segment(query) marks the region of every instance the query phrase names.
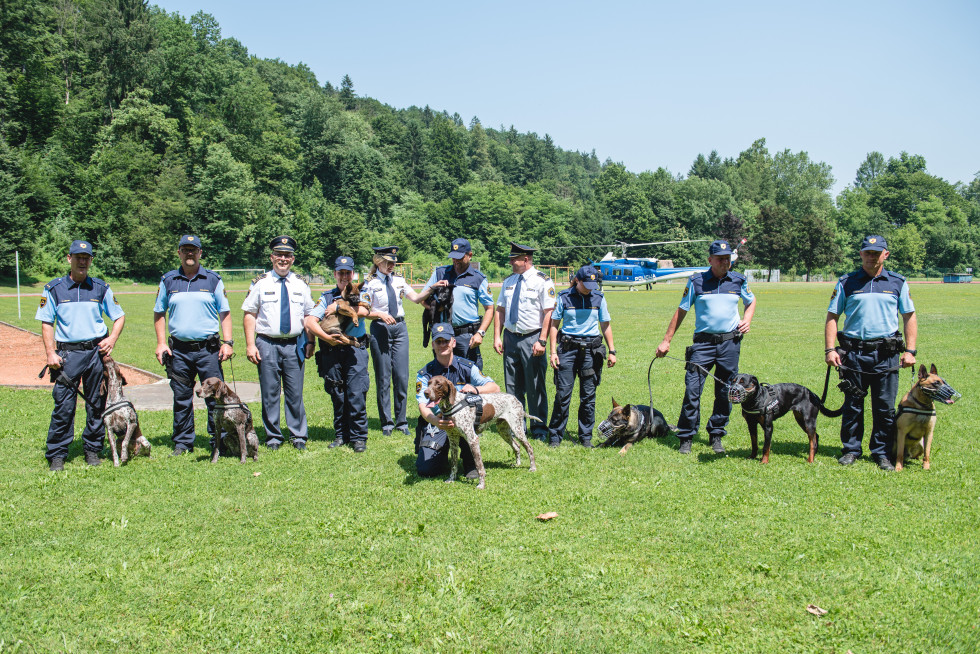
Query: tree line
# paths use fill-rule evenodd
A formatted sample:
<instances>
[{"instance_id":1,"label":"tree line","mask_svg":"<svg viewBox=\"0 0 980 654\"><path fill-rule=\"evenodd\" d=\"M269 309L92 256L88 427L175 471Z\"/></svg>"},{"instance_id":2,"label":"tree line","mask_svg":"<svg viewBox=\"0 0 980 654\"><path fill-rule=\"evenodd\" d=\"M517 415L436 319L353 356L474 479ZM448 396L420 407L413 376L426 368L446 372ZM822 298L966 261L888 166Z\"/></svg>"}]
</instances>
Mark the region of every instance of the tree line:
<instances>
[{"instance_id":1,"label":"tree line","mask_svg":"<svg viewBox=\"0 0 980 654\"><path fill-rule=\"evenodd\" d=\"M539 262L574 266L605 253L589 244L710 238L749 239L740 252L744 264L809 274L814 271L838 272L854 267L856 245L866 233L881 233L889 240L893 267L905 272L976 267L980 241L980 174L967 184L953 184L930 174L921 155L870 153L847 188L834 199L832 169L803 151L770 153L762 137L733 158L699 154L685 175L660 169L638 173L591 153L561 150L547 134L523 133L425 107L394 108L357 93L352 79L320 83L308 66L255 57L236 39L223 37L216 19L201 11L188 19L139 0L3 0L0 4L0 276L12 274L16 249L28 274L42 278L62 272L68 242L83 237L95 244L97 273L110 277L150 281L172 267L177 234L196 233L205 241L209 268L264 266L268 239L279 233L292 233L302 245L298 268L318 273L343 252L367 263L372 245L397 244L403 259L423 264L444 260L451 239L465 234L488 273L505 268L510 239L542 247ZM630 254L674 259L675 265L701 265L705 259L703 244L672 244Z\"/></svg>"}]
</instances>

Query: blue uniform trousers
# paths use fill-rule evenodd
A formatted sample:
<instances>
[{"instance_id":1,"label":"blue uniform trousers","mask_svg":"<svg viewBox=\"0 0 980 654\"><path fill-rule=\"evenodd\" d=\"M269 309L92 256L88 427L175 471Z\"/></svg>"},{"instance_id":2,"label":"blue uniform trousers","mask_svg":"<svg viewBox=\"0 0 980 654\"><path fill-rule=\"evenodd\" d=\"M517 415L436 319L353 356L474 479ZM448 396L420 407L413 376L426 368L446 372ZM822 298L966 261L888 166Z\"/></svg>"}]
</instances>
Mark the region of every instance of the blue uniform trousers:
<instances>
[{"instance_id":1,"label":"blue uniform trousers","mask_svg":"<svg viewBox=\"0 0 980 654\"><path fill-rule=\"evenodd\" d=\"M690 362L702 366L709 371L714 367L713 375L724 381L714 383L715 395L712 414L707 424L707 432L710 437L716 436L721 437L726 434L726 428L732 408L728 397L725 383L732 375L737 374L740 349L740 343L730 340L719 344L695 343L691 346ZM706 377L705 373L697 369L693 372L687 371L685 377L685 393L678 424L678 439L683 440L693 439L699 430L700 418L700 400Z\"/></svg>"},{"instance_id":2,"label":"blue uniform trousers","mask_svg":"<svg viewBox=\"0 0 980 654\"><path fill-rule=\"evenodd\" d=\"M869 391L872 416L872 430L869 446L871 456L886 455L891 457L894 439L894 411L899 379L899 371L875 374L866 374L841 369L841 379L850 381L862 390ZM841 426L842 450L844 454L851 453L861 455L864 426L864 398L857 398L850 394L845 394ZM846 352L842 360L842 365L870 373L894 367L899 364L899 354L889 355L879 351L869 352Z\"/></svg>"},{"instance_id":3,"label":"blue uniform trousers","mask_svg":"<svg viewBox=\"0 0 980 654\"><path fill-rule=\"evenodd\" d=\"M280 392L284 393L286 423L292 439L297 442L305 442L308 434L307 419L303 399L304 365L299 360L295 338L286 340L257 335L255 342L261 358L258 364L259 379L262 401L262 418L266 433L266 444L281 444L284 440L280 425Z\"/></svg>"},{"instance_id":4,"label":"blue uniform trousers","mask_svg":"<svg viewBox=\"0 0 980 654\"><path fill-rule=\"evenodd\" d=\"M172 347L174 373L191 381L190 387L174 379L169 380L174 396L173 442L192 451L195 438L195 430L193 404L193 383L196 376L201 382L213 376L224 380L217 349L210 351L206 348L193 352L184 352ZM208 409L207 431L213 437L215 433L213 415L215 400L209 397L205 402Z\"/></svg>"},{"instance_id":5,"label":"blue uniform trousers","mask_svg":"<svg viewBox=\"0 0 980 654\"><path fill-rule=\"evenodd\" d=\"M366 408L366 398L370 385L370 376L368 372L368 352L366 348L340 345L321 348L323 365L320 371L324 381L324 388L331 398L333 407L333 423L336 437L342 438L344 443L365 442L368 436L368 420Z\"/></svg>"},{"instance_id":6,"label":"blue uniform trousers","mask_svg":"<svg viewBox=\"0 0 980 654\"><path fill-rule=\"evenodd\" d=\"M464 333L455 336L456 344L453 351L455 356L466 359L475 363L478 369L483 372L483 361L479 345L471 348L469 343L475 334Z\"/></svg>"},{"instance_id":7,"label":"blue uniform trousers","mask_svg":"<svg viewBox=\"0 0 980 654\"><path fill-rule=\"evenodd\" d=\"M74 435L74 420L77 402L86 403L86 425L82 435L85 451L102 452L105 435L105 428L102 417L105 406L105 395L100 395L100 387L103 380L103 363L97 347L91 350L69 351L57 351L63 360L62 375L67 375L71 382L67 379L59 381L53 387L54 408L52 412L47 439L46 458L50 461L55 458L66 458ZM92 402L91 406L75 396L75 392L70 388L71 383L78 386Z\"/></svg>"},{"instance_id":8,"label":"blue uniform trousers","mask_svg":"<svg viewBox=\"0 0 980 654\"><path fill-rule=\"evenodd\" d=\"M547 355L533 356L532 349L538 338L539 332L532 332L524 336L504 329L503 339L504 373L506 392L515 396L526 409L527 413L537 418L543 422L531 421L530 431L535 438L548 439L548 402L546 386Z\"/></svg>"},{"instance_id":9,"label":"blue uniform trousers","mask_svg":"<svg viewBox=\"0 0 980 654\"><path fill-rule=\"evenodd\" d=\"M431 477L449 474L449 452L450 448L447 433L443 430L424 421L420 418L416 427L415 450L417 454L416 467L417 473L422 477ZM469 447L464 438L460 438L460 454L462 471L458 474L464 475L476 468L472 454Z\"/></svg>"},{"instance_id":10,"label":"blue uniform trousers","mask_svg":"<svg viewBox=\"0 0 980 654\"><path fill-rule=\"evenodd\" d=\"M593 356L590 351L584 354L583 366L594 365L594 373L584 377L574 367L580 352L576 349L566 349L560 344L558 348L559 366L555 373L556 394L549 426L551 442L556 443L562 440L568 419L571 396L574 389L575 377L579 377L578 433L580 440L590 441L595 420L595 407L596 391L601 381L601 376L603 359L598 356L592 365Z\"/></svg>"},{"instance_id":11,"label":"blue uniform trousers","mask_svg":"<svg viewBox=\"0 0 980 654\"><path fill-rule=\"evenodd\" d=\"M375 374L377 404L382 430L389 432L393 429L407 429L406 409L408 382L409 341L406 323L402 320L392 325L387 325L383 320L375 320L370 325L371 343L371 356ZM392 387L394 391L393 408L394 418L390 402L390 391Z\"/></svg>"}]
</instances>

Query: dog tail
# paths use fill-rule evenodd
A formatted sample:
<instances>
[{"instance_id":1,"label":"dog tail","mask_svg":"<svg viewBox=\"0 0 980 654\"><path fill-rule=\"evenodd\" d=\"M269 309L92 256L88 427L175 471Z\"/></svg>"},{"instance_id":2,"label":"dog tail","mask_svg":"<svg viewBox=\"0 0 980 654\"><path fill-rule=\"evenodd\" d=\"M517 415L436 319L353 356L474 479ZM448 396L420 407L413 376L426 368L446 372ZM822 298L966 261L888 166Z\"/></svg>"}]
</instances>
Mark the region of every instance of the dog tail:
<instances>
[{"instance_id":1,"label":"dog tail","mask_svg":"<svg viewBox=\"0 0 980 654\"><path fill-rule=\"evenodd\" d=\"M818 402L818 407L821 414L827 417L834 418L841 416L843 412L844 407L843 403L839 409L835 410L831 410L826 408L823 404Z\"/></svg>"},{"instance_id":2,"label":"dog tail","mask_svg":"<svg viewBox=\"0 0 980 654\"><path fill-rule=\"evenodd\" d=\"M528 413L527 415L526 413L526 417L532 420L536 421L540 423L544 423L544 421Z\"/></svg>"}]
</instances>

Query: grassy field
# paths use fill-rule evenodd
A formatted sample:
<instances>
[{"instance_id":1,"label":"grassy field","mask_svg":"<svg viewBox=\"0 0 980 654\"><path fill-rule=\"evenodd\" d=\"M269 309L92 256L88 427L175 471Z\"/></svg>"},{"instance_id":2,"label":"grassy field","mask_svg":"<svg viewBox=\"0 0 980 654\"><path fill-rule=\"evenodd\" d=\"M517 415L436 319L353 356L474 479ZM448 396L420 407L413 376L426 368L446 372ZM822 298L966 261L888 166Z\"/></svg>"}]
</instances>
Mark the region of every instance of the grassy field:
<instances>
[{"instance_id":1,"label":"grassy field","mask_svg":"<svg viewBox=\"0 0 980 654\"><path fill-rule=\"evenodd\" d=\"M691 456L677 455L675 438L640 443L624 459L611 450L537 447L538 473L509 469L508 447L493 435L484 439L488 490L416 477L410 437L382 437L370 391L371 433L366 454L331 449L330 406L310 366L305 393L312 437L309 451L261 452L258 463L207 462L202 412L198 412L198 450L191 456L168 458L171 414L144 412L140 417L155 454L120 469L86 467L77 438L64 474L48 474L42 452L52 400L47 392L0 389L0 652L92 651L281 652L293 651L778 652L976 652L980 647L980 496L978 447L980 380L973 363L980 344L980 284L913 286L920 326L919 361L933 363L964 398L954 407L941 407L931 471L914 462L900 474L881 473L867 458L846 469L837 464L839 421L820 418L821 443L815 464L806 464L806 437L790 418L777 423L771 464L748 460L749 442L744 420L732 419L725 458L712 454L702 431ZM743 349L741 368L769 382L794 381L822 389L822 330L830 284L755 285L760 307ZM597 412L605 416L611 400L647 403L646 367L682 292L680 284L639 293L609 292L620 364L603 376ZM115 353L120 360L153 371L152 295L123 296L129 322ZM653 401L673 422L678 414L683 384L682 365L668 360L654 363ZM409 317L414 371L428 360L420 343L420 316L414 308ZM256 380L255 368L240 353L233 369L238 380ZM16 323L16 299L1 298L0 320ZM690 319L675 339L673 353L681 356L694 326ZM231 296L237 339L241 339L241 295ZM500 357L489 355L486 372L502 381ZM23 325L33 329L36 300L25 304ZM534 516L555 510L560 517L544 524ZM809 603L827 610L820 618L807 612ZM833 389L827 403L838 407L841 395ZM902 373L902 394L911 383Z\"/></svg>"}]
</instances>

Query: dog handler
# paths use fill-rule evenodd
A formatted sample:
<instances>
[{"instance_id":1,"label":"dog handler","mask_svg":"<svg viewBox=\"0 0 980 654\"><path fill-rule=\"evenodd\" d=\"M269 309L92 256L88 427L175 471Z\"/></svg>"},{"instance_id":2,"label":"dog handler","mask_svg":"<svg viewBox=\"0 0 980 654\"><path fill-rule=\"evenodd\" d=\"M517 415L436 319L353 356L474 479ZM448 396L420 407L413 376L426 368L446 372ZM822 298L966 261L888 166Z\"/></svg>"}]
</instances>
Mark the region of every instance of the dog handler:
<instances>
[{"instance_id":1,"label":"dog handler","mask_svg":"<svg viewBox=\"0 0 980 654\"><path fill-rule=\"evenodd\" d=\"M604 338L608 348L608 367L613 367L616 362L616 354L610 322L610 316L605 298L599 290L601 275L594 266L587 265L580 268L574 276L574 286L559 293L552 316L549 338L551 346L551 365L555 370L556 395L549 426L551 447L559 447L569 416L569 406L576 376L579 376L579 395L578 426L580 443L587 448L592 448L592 432L595 420L595 406L596 390L601 381L602 364L607 355L602 343Z\"/></svg>"},{"instance_id":2,"label":"dog handler","mask_svg":"<svg viewBox=\"0 0 980 654\"><path fill-rule=\"evenodd\" d=\"M451 321L454 329L456 342L455 355L474 361L482 372L483 361L480 349L483 340L494 319L495 313L491 308L494 304L486 276L470 264L473 257L470 243L465 237L453 240L448 256L454 261L451 265L437 267L423 289L424 292L434 285L451 285L453 289L453 300ZM484 306L484 314L481 322L479 314L479 305Z\"/></svg>"},{"instance_id":3,"label":"dog handler","mask_svg":"<svg viewBox=\"0 0 980 654\"><path fill-rule=\"evenodd\" d=\"M181 264L180 268L168 272L162 277L154 310L154 327L157 339L156 356L159 362L166 367L174 397L173 439L175 446L172 455L176 456L193 451L195 436L192 396L195 375L202 381L210 377L223 378L220 362L230 359L233 355L232 325L229 304L220 275L201 266L200 262L203 252L200 239L193 235L185 235L180 238L177 251ZM215 434L213 416L214 398L208 398L208 432L213 438Z\"/></svg>"},{"instance_id":4,"label":"dog handler","mask_svg":"<svg viewBox=\"0 0 980 654\"><path fill-rule=\"evenodd\" d=\"M125 316L107 283L87 275L94 255L91 243L76 239L71 244L67 258L71 270L68 275L54 279L45 285L35 319L41 321L42 340L53 385L54 409L51 416L47 441L46 456L51 471L62 471L74 433L74 419L76 408L76 390L81 384L86 398L86 425L82 435L86 462L89 466L99 466L105 435L103 416L106 396L98 392L104 377L102 355L110 354L125 324ZM104 313L114 322L111 334L102 317Z\"/></svg>"},{"instance_id":5,"label":"dog handler","mask_svg":"<svg viewBox=\"0 0 980 654\"><path fill-rule=\"evenodd\" d=\"M686 287L680 304L670 321L663 340L656 350L657 358L663 357L669 352L671 340L693 305L696 317L693 345L687 348L684 359L690 364L695 364L707 370L714 366L716 377L726 380L738 372L741 339L748 332L756 309L756 301L744 275L731 271L731 247L726 240L715 240L709 247L709 271L692 275ZM679 453L690 453L693 438L698 431L700 422L700 399L707 376L702 369L689 364L685 377L685 393L678 423ZM716 381L713 412L707 424L710 445L715 453L721 454L725 452L722 441L732 408L723 382ZM739 319L738 302L741 297L745 314Z\"/></svg>"},{"instance_id":6,"label":"dog handler","mask_svg":"<svg viewBox=\"0 0 980 654\"><path fill-rule=\"evenodd\" d=\"M415 450L417 454L416 469L421 477L438 476L449 472L449 453L447 429L455 425L451 419L446 419L439 415L439 406L432 406L423 393L432 377L442 375L455 385L459 393L483 394L500 392L499 386L490 378L485 376L473 362L454 355L455 342L453 325L447 323L438 323L432 327L431 336L435 358L417 373L416 390L420 416L416 429ZM478 478L475 463L468 445L461 439L460 449L464 475L468 478Z\"/></svg>"},{"instance_id":7,"label":"dog handler","mask_svg":"<svg viewBox=\"0 0 980 654\"><path fill-rule=\"evenodd\" d=\"M333 289L323 292L313 311L306 319L307 329L321 341L316 357L318 374L323 378L325 391L330 395L333 407L335 439L328 447L333 448L346 444L351 446L355 452L365 452L368 433L368 421L366 407L366 397L370 384L370 376L368 372L368 338L364 320L370 312L370 300L367 293L360 293L358 302L350 304L359 317L357 326L351 321L344 332L347 337L357 341L357 347L345 344L335 337L323 331L318 322L324 318L337 312L337 301L349 292L354 270L354 259L349 256L340 256L335 260L334 273L337 284Z\"/></svg>"},{"instance_id":8,"label":"dog handler","mask_svg":"<svg viewBox=\"0 0 980 654\"><path fill-rule=\"evenodd\" d=\"M898 388L898 366L909 367L916 363L917 322L907 282L903 276L883 269L889 254L885 239L877 234L863 239L860 252L862 268L840 277L832 294L825 325L825 362L840 369L841 379L851 387L845 394L841 427L842 455L839 459L840 465L849 465L862 455L864 396L870 387L873 426L869 444L871 458L883 471L895 470L889 458L895 436L893 412ZM898 332L898 314L902 316L905 339L904 344ZM841 313L846 315L842 331L838 332L838 323ZM839 342L844 357L834 346L835 337Z\"/></svg>"},{"instance_id":9,"label":"dog handler","mask_svg":"<svg viewBox=\"0 0 980 654\"><path fill-rule=\"evenodd\" d=\"M295 260L296 240L284 235L275 238L270 242L272 270L254 278L242 306L247 359L258 366L259 380L262 402L262 418L266 433L266 446L271 450L278 450L284 440L280 424L280 393L285 397L285 415L293 446L299 450L305 450L308 431L306 412L303 400L304 365L308 350L311 357L313 344L307 342L303 319L314 310L309 285L290 270Z\"/></svg>"}]
</instances>

